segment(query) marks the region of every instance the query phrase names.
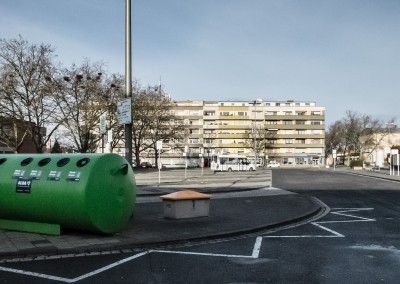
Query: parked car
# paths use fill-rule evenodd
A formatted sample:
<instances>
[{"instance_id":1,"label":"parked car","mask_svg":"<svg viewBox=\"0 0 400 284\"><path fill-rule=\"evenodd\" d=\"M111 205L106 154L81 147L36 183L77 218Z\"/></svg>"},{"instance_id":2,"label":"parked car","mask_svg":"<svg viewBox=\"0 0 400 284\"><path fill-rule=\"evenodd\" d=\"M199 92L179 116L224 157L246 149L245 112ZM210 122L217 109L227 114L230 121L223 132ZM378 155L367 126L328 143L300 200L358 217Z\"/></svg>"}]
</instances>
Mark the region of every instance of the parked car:
<instances>
[{"instance_id":1,"label":"parked car","mask_svg":"<svg viewBox=\"0 0 400 284\"><path fill-rule=\"evenodd\" d=\"M280 167L280 163L279 163L275 161L271 161L267 164L267 168L275 168Z\"/></svg>"},{"instance_id":2,"label":"parked car","mask_svg":"<svg viewBox=\"0 0 400 284\"><path fill-rule=\"evenodd\" d=\"M152 168L152 164L149 162L142 162L140 165L141 168Z\"/></svg>"}]
</instances>

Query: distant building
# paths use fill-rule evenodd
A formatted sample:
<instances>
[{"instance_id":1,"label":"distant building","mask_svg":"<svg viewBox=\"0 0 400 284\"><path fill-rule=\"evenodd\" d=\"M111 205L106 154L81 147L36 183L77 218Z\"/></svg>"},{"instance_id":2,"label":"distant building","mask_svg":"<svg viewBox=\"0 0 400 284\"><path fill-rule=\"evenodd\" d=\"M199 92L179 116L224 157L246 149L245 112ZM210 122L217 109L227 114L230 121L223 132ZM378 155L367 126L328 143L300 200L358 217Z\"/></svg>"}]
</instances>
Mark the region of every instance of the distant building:
<instances>
[{"instance_id":1,"label":"distant building","mask_svg":"<svg viewBox=\"0 0 400 284\"><path fill-rule=\"evenodd\" d=\"M23 141L19 149L18 149L18 153L37 153L36 148L32 137L29 133L24 136L25 133L27 122L21 121L16 121L15 123L10 119L5 118L0 116L0 135L2 139L0 139L0 153L16 153L17 149L12 147L16 145L12 145L5 143L3 139L6 137L12 137L17 129L17 141L21 141L22 138ZM46 133L46 128L42 127L41 131L44 136Z\"/></svg>"},{"instance_id":2,"label":"distant building","mask_svg":"<svg viewBox=\"0 0 400 284\"><path fill-rule=\"evenodd\" d=\"M316 106L316 102L288 101L174 101L175 105L173 111L183 124L188 126L188 133L179 141L164 141L163 146L165 152L161 155L162 163L166 167L185 166L185 159L184 152L187 151L186 156L190 164L198 164L201 156L206 158L215 153L238 154L250 157L256 156L263 164L267 161L274 160L284 165L298 165L319 166L325 163L324 151L325 147L325 108ZM152 162L155 155L150 152L143 154L143 158Z\"/></svg>"},{"instance_id":3,"label":"distant building","mask_svg":"<svg viewBox=\"0 0 400 284\"><path fill-rule=\"evenodd\" d=\"M390 129L389 133L384 134L376 133L376 141L379 141L379 144L374 149L370 149L367 153L365 158L366 158L365 162L367 162L372 165L376 165L380 167L388 166L388 158L390 154L390 150L392 146L400 146L400 129L396 128Z\"/></svg>"}]
</instances>

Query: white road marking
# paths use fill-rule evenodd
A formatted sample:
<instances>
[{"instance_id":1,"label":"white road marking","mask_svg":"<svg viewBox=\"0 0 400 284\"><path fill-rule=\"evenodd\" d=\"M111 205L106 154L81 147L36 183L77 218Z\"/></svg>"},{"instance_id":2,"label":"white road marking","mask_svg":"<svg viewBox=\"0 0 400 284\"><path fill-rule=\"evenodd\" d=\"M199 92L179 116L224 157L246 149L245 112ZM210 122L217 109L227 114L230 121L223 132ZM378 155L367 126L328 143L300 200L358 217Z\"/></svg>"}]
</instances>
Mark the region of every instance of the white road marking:
<instances>
[{"instance_id":1,"label":"white road marking","mask_svg":"<svg viewBox=\"0 0 400 284\"><path fill-rule=\"evenodd\" d=\"M4 267L0 267L0 269L1 271L10 272L23 275L37 277L46 279L50 280L59 281L63 282L70 283L70 279L56 276L33 272L16 269Z\"/></svg>"},{"instance_id":2,"label":"white road marking","mask_svg":"<svg viewBox=\"0 0 400 284\"><path fill-rule=\"evenodd\" d=\"M331 211L330 214L340 215L354 219L350 220L344 220L322 221L309 223L323 230L331 233L331 235L272 235L262 236L265 238L342 238L346 236L319 224L339 223L362 222L368 222L377 221L374 219L361 217L343 213L353 212L366 211L374 210L374 208L333 208L330 210L340 210L335 212Z\"/></svg>"},{"instance_id":3,"label":"white road marking","mask_svg":"<svg viewBox=\"0 0 400 284\"><path fill-rule=\"evenodd\" d=\"M333 230L321 225L327 223L337 223L356 222L377 221L374 219L366 218L343 213L364 211L368 210L372 210L375 208L334 208L331 210L341 210L336 212L329 212L332 214L353 218L353 220L312 222L311 224L321 229L330 233L330 235L308 235L292 236L288 235L278 236L261 236L257 237L251 255L239 255L221 254L205 253L193 252L177 251L155 250L150 250L139 253L110 264L101 268L74 278L67 278L51 275L16 269L4 267L0 266L0 271L2 271L20 274L28 276L37 277L50 280L68 283L73 283L93 276L135 259L139 258L150 253L162 253L175 254L188 255L209 256L216 257L239 258L250 258L257 259L259 256L263 238L330 238L344 238L345 236Z\"/></svg>"},{"instance_id":4,"label":"white road marking","mask_svg":"<svg viewBox=\"0 0 400 284\"><path fill-rule=\"evenodd\" d=\"M318 224L317 222L313 222L309 224L311 224L323 230L327 231L332 234L330 235L274 235L268 236L270 235L264 236L262 237L266 238L336 238L341 237L339 238L345 237L345 236L337 232Z\"/></svg>"},{"instance_id":5,"label":"white road marking","mask_svg":"<svg viewBox=\"0 0 400 284\"><path fill-rule=\"evenodd\" d=\"M326 227L321 225L317 222L315 222L311 223L316 226L333 234L334 236L344 238L342 237L346 237L345 236L337 232Z\"/></svg>"},{"instance_id":6,"label":"white road marking","mask_svg":"<svg viewBox=\"0 0 400 284\"><path fill-rule=\"evenodd\" d=\"M253 250L252 257L254 258L258 258L260 252L262 241L263 238L261 237L257 237Z\"/></svg>"},{"instance_id":7,"label":"white road marking","mask_svg":"<svg viewBox=\"0 0 400 284\"><path fill-rule=\"evenodd\" d=\"M205 253L193 252L177 251L157 250L153 250L145 251L141 253L128 257L91 272L87 273L75 278L67 278L61 277L45 274L28 271L9 268L0 266L0 271L10 272L24 275L29 276L68 283L74 283L93 276L132 260L139 258L147 254L152 253L164 253L171 254L192 255L233 258L250 258L254 259L258 258L262 242L262 237L257 237L253 248L252 255L239 255L221 254Z\"/></svg>"},{"instance_id":8,"label":"white road marking","mask_svg":"<svg viewBox=\"0 0 400 284\"><path fill-rule=\"evenodd\" d=\"M72 279L45 274L28 271L3 267L0 266L0 270L3 271L15 273L24 275L29 276L37 277L45 279L63 282L68 283L73 283L84 279L95 275L105 271L122 264L127 262L145 255L149 253L150 252L146 251L141 253L140 253L121 260L91 272Z\"/></svg>"},{"instance_id":9,"label":"white road marking","mask_svg":"<svg viewBox=\"0 0 400 284\"><path fill-rule=\"evenodd\" d=\"M352 215L348 214L343 214L345 213L352 212L356 212L365 211L374 210L374 208L337 208L336 209L341 211L329 212L332 214L343 216L347 217L354 218L353 220L329 221L325 221L317 222L320 224L325 223L323 224L332 223L341 223L360 222L370 222L377 221L374 219L357 216Z\"/></svg>"},{"instance_id":10,"label":"white road marking","mask_svg":"<svg viewBox=\"0 0 400 284\"><path fill-rule=\"evenodd\" d=\"M111 264L99 269L95 270L91 272L75 278L70 282L68 283L71 283L76 282L81 280L95 275L103 272L112 268L120 265L124 263L128 262L132 260L143 256L149 253L150 252L147 251L140 253L127 258L121 260Z\"/></svg>"}]
</instances>

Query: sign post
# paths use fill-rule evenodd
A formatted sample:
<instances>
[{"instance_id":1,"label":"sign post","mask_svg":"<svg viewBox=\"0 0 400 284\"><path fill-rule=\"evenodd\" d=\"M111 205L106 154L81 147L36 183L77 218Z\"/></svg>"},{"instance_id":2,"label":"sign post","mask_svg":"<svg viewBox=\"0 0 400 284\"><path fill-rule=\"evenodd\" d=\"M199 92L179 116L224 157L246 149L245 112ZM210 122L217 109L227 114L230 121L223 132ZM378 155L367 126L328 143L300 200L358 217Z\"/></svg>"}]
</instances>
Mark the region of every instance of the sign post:
<instances>
[{"instance_id":1,"label":"sign post","mask_svg":"<svg viewBox=\"0 0 400 284\"><path fill-rule=\"evenodd\" d=\"M337 154L337 150L335 149L332 150L333 162L333 168L335 172L336 160Z\"/></svg>"},{"instance_id":2,"label":"sign post","mask_svg":"<svg viewBox=\"0 0 400 284\"><path fill-rule=\"evenodd\" d=\"M162 166L161 159L161 150L163 146L162 145L162 141L160 140L161 141L157 141L156 146L158 154L158 161L157 165L158 163L159 177L159 185L161 181L161 170Z\"/></svg>"},{"instance_id":3,"label":"sign post","mask_svg":"<svg viewBox=\"0 0 400 284\"><path fill-rule=\"evenodd\" d=\"M185 158L185 181L187 177L187 165L188 167L187 155L189 148L188 146L185 146L183 155Z\"/></svg>"},{"instance_id":4,"label":"sign post","mask_svg":"<svg viewBox=\"0 0 400 284\"><path fill-rule=\"evenodd\" d=\"M100 117L100 131L102 143L101 149L102 147L102 153L104 153L104 136L106 133L106 114L102 114Z\"/></svg>"},{"instance_id":5,"label":"sign post","mask_svg":"<svg viewBox=\"0 0 400 284\"><path fill-rule=\"evenodd\" d=\"M132 101L131 97L127 97L117 103L117 112L118 124L121 125L125 125L125 156L131 166L132 162L132 110L132 106L131 108Z\"/></svg>"},{"instance_id":6,"label":"sign post","mask_svg":"<svg viewBox=\"0 0 400 284\"><path fill-rule=\"evenodd\" d=\"M395 166L397 166L398 170L398 176L399 174L399 150L397 149L391 149L390 152L390 175L395 175Z\"/></svg>"}]
</instances>

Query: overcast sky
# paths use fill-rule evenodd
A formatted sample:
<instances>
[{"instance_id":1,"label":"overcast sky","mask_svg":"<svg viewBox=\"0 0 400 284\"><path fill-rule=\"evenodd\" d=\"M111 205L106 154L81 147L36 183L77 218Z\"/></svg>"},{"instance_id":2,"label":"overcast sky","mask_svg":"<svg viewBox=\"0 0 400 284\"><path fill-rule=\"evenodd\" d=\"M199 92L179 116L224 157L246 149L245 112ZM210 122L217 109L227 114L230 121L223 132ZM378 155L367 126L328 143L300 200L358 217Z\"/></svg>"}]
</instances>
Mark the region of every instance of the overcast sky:
<instances>
[{"instance_id":1,"label":"overcast sky","mask_svg":"<svg viewBox=\"0 0 400 284\"><path fill-rule=\"evenodd\" d=\"M259 98L266 100L281 100L315 101L317 105L326 107L327 124L344 117L346 109L367 114L386 121L395 116L400 120L400 1L395 0L193 0L132 0L133 76L139 80L143 86L159 84L160 76L165 91L177 100L253 100ZM45 43L54 46L60 62L67 67L72 63L82 64L84 58L89 58L93 62L104 61L111 72L124 74L125 24L125 0L0 0L0 38L11 39L21 35L31 43Z\"/></svg>"}]
</instances>

